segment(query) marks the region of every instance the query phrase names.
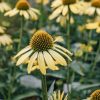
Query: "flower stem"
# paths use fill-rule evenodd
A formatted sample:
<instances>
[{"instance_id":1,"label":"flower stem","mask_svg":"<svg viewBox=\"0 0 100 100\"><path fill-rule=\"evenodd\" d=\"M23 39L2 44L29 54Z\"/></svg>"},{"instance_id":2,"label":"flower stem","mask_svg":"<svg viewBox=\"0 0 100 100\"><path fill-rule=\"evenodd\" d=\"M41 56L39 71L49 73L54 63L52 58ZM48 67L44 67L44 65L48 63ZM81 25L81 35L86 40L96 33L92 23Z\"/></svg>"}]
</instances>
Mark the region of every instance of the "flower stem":
<instances>
[{"instance_id":1,"label":"flower stem","mask_svg":"<svg viewBox=\"0 0 100 100\"><path fill-rule=\"evenodd\" d=\"M67 35L66 33L67 37L67 42L66 40L67 44L66 42L67 45L67 48L70 49L70 18L71 16L70 5L68 5L68 20L66 20L67 30ZM67 86L68 96L68 100L70 100L71 97L70 96L69 83L70 76L69 73L69 65L67 68Z\"/></svg>"},{"instance_id":2,"label":"flower stem","mask_svg":"<svg viewBox=\"0 0 100 100\"><path fill-rule=\"evenodd\" d=\"M66 21L67 27L67 48L70 49L70 20L71 16L70 5L68 5L68 21Z\"/></svg>"},{"instance_id":3,"label":"flower stem","mask_svg":"<svg viewBox=\"0 0 100 100\"><path fill-rule=\"evenodd\" d=\"M93 66L91 72L92 70L91 74L93 72L97 63L97 59L98 55L100 52L100 38L99 40L98 49L97 50L95 59L92 65Z\"/></svg>"},{"instance_id":4,"label":"flower stem","mask_svg":"<svg viewBox=\"0 0 100 100\"><path fill-rule=\"evenodd\" d=\"M21 23L20 34L18 47L18 52L20 50L21 46L22 39L23 31L23 17L21 17Z\"/></svg>"},{"instance_id":5,"label":"flower stem","mask_svg":"<svg viewBox=\"0 0 100 100\"><path fill-rule=\"evenodd\" d=\"M42 100L48 100L47 89L46 76L44 75L42 75L42 92L43 96L42 94Z\"/></svg>"}]
</instances>

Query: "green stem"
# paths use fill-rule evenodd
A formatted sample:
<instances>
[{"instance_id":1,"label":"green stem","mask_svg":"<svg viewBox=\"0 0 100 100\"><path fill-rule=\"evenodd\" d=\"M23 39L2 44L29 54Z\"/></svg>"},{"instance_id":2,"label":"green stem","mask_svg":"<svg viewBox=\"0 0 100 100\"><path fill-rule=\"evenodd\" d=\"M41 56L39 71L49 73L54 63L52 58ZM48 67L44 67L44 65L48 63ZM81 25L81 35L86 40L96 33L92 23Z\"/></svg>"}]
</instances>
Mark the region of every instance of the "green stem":
<instances>
[{"instance_id":1,"label":"green stem","mask_svg":"<svg viewBox=\"0 0 100 100\"><path fill-rule=\"evenodd\" d=\"M70 18L71 16L70 5L68 5L68 21L66 21L67 29L67 40L66 43L67 41L66 45L67 43L67 48L70 49ZM70 76L69 73L70 70L68 65L67 70L67 86L68 96L68 100L70 100L71 97L70 96L69 83Z\"/></svg>"},{"instance_id":2,"label":"green stem","mask_svg":"<svg viewBox=\"0 0 100 100\"><path fill-rule=\"evenodd\" d=\"M89 46L89 41L91 41L92 35L92 30L91 30L88 35L88 44ZM84 61L87 61L88 59L88 53L86 53L84 59Z\"/></svg>"},{"instance_id":3,"label":"green stem","mask_svg":"<svg viewBox=\"0 0 100 100\"><path fill-rule=\"evenodd\" d=\"M43 92L42 99L43 100L48 100L47 89L46 76L44 75L42 75L42 92L43 90L42 94Z\"/></svg>"},{"instance_id":4,"label":"green stem","mask_svg":"<svg viewBox=\"0 0 100 100\"><path fill-rule=\"evenodd\" d=\"M20 50L21 46L22 39L23 31L23 17L21 17L21 23L20 34L18 47L18 52Z\"/></svg>"},{"instance_id":5,"label":"green stem","mask_svg":"<svg viewBox=\"0 0 100 100\"><path fill-rule=\"evenodd\" d=\"M39 28L43 27L44 23L43 25L44 21L44 10L43 3L41 3L40 6L40 10L41 14L40 17Z\"/></svg>"},{"instance_id":6,"label":"green stem","mask_svg":"<svg viewBox=\"0 0 100 100\"><path fill-rule=\"evenodd\" d=\"M67 44L67 48L70 49L70 20L71 16L70 5L68 5L68 21L66 21L67 27L67 42L66 40Z\"/></svg>"},{"instance_id":7,"label":"green stem","mask_svg":"<svg viewBox=\"0 0 100 100\"><path fill-rule=\"evenodd\" d=\"M96 66L97 62L96 63L98 55L100 52L100 39L99 42L98 49L97 50L95 59L92 65L92 70L91 74L93 72Z\"/></svg>"}]
</instances>

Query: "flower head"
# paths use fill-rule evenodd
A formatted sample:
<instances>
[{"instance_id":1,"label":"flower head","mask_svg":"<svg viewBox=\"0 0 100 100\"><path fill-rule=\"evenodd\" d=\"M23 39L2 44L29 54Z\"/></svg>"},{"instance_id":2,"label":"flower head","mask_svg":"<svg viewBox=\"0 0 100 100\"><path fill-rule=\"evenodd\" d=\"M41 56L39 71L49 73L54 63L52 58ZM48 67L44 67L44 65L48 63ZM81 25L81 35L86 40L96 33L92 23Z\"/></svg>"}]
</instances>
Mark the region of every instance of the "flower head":
<instances>
[{"instance_id":1,"label":"flower head","mask_svg":"<svg viewBox=\"0 0 100 100\"><path fill-rule=\"evenodd\" d=\"M17 62L17 65L19 65L23 63L24 63L24 61L28 58L29 58L28 67L27 66L28 73L32 72L33 70L38 69L40 70L42 74L46 74L46 69L48 68L52 70L57 70L59 69L57 65L58 64L65 66L67 65L67 63L65 59L62 55L63 55L69 59L70 60L72 59L68 56L69 55L67 54L72 55L72 53L66 49L61 46L57 44L56 43L51 36L51 35L46 32L42 30L40 30L36 32L33 36L30 41L30 44L25 48L20 51L14 58L16 58L20 56L20 57Z\"/></svg>"},{"instance_id":2,"label":"flower head","mask_svg":"<svg viewBox=\"0 0 100 100\"><path fill-rule=\"evenodd\" d=\"M90 15L94 15L96 11L96 14L100 16L100 0L92 0L89 5L85 11L85 14Z\"/></svg>"},{"instance_id":3,"label":"flower head","mask_svg":"<svg viewBox=\"0 0 100 100\"><path fill-rule=\"evenodd\" d=\"M100 100L100 89L99 89L95 91L90 95L90 97L85 100Z\"/></svg>"},{"instance_id":4,"label":"flower head","mask_svg":"<svg viewBox=\"0 0 100 100\"><path fill-rule=\"evenodd\" d=\"M99 35L100 31L100 17L97 17L93 20L94 21L87 24L86 25L86 29L87 29L91 30L96 29L96 31Z\"/></svg>"},{"instance_id":5,"label":"flower head","mask_svg":"<svg viewBox=\"0 0 100 100\"><path fill-rule=\"evenodd\" d=\"M62 0L62 2L65 6L66 5L72 4L76 2L76 0Z\"/></svg>"},{"instance_id":6,"label":"flower head","mask_svg":"<svg viewBox=\"0 0 100 100\"><path fill-rule=\"evenodd\" d=\"M68 13L68 6L69 4L70 11L75 14L79 14L80 12L81 6L78 5L77 0L54 0L52 3L51 7L52 7L54 11L53 12L50 16L49 19L51 20L55 18L57 18L62 15L63 16L65 16L66 17Z\"/></svg>"},{"instance_id":7,"label":"flower head","mask_svg":"<svg viewBox=\"0 0 100 100\"><path fill-rule=\"evenodd\" d=\"M30 6L30 5L27 0L19 0L16 5L16 8L20 10L28 10Z\"/></svg>"},{"instance_id":8,"label":"flower head","mask_svg":"<svg viewBox=\"0 0 100 100\"><path fill-rule=\"evenodd\" d=\"M100 0L93 0L92 2L92 6L99 8L100 8Z\"/></svg>"},{"instance_id":9,"label":"flower head","mask_svg":"<svg viewBox=\"0 0 100 100\"><path fill-rule=\"evenodd\" d=\"M59 90L54 92L53 93L53 94L49 96L49 100L68 100L68 96L66 96L68 95L64 96L64 92L60 93L62 92Z\"/></svg>"},{"instance_id":10,"label":"flower head","mask_svg":"<svg viewBox=\"0 0 100 100\"><path fill-rule=\"evenodd\" d=\"M39 10L36 9L31 7L28 1L26 0L18 0L17 4L16 4L15 8L5 13L5 16L7 16L11 17L16 15L19 14L20 16L24 16L25 19L32 19L37 20L38 18L39 13L40 14Z\"/></svg>"},{"instance_id":11,"label":"flower head","mask_svg":"<svg viewBox=\"0 0 100 100\"><path fill-rule=\"evenodd\" d=\"M2 13L6 11L9 11L11 8L7 3L2 0L0 0L0 12L2 12Z\"/></svg>"},{"instance_id":12,"label":"flower head","mask_svg":"<svg viewBox=\"0 0 100 100\"><path fill-rule=\"evenodd\" d=\"M2 26L0 26L0 45L5 45L3 46L8 45L10 45L12 42L12 40L10 36L6 34L5 33L6 28Z\"/></svg>"}]
</instances>

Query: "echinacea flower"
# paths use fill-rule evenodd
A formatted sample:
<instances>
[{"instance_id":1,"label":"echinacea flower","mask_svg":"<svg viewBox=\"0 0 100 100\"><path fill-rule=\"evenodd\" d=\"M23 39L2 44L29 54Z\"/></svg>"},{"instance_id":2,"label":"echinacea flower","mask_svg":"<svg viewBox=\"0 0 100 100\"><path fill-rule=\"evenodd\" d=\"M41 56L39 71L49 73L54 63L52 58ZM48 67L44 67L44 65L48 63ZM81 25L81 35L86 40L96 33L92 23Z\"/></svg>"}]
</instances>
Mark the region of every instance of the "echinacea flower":
<instances>
[{"instance_id":1,"label":"echinacea flower","mask_svg":"<svg viewBox=\"0 0 100 100\"><path fill-rule=\"evenodd\" d=\"M0 33L4 33L6 29L5 27L1 26L0 27Z\"/></svg>"},{"instance_id":2,"label":"echinacea flower","mask_svg":"<svg viewBox=\"0 0 100 100\"><path fill-rule=\"evenodd\" d=\"M51 20L60 16L60 15L65 16L68 14L68 5L69 5L71 12L75 14L78 14L80 9L79 10L79 6L77 4L77 0L54 0L52 3L51 7L52 7L54 11L53 12L49 17L50 21Z\"/></svg>"},{"instance_id":3,"label":"echinacea flower","mask_svg":"<svg viewBox=\"0 0 100 100\"><path fill-rule=\"evenodd\" d=\"M15 8L5 13L5 16L7 16L11 17L16 15L19 14L20 16L24 16L25 19L32 19L37 20L38 18L39 13L40 14L39 10L36 9L31 7L28 1L26 0L18 0L17 4L16 4Z\"/></svg>"},{"instance_id":4,"label":"echinacea flower","mask_svg":"<svg viewBox=\"0 0 100 100\"><path fill-rule=\"evenodd\" d=\"M8 11L12 8L5 2L3 1L5 0L0 0L0 12L2 12L2 13L6 11Z\"/></svg>"},{"instance_id":5,"label":"echinacea flower","mask_svg":"<svg viewBox=\"0 0 100 100\"><path fill-rule=\"evenodd\" d=\"M40 30L36 32L32 37L30 41L30 44L19 52L14 58L15 58L19 57L17 62L16 64L17 66L23 63L24 63L24 62L28 57L29 59L27 70L29 74L30 73L36 69L38 69L42 72L41 73L45 75L46 73L46 69L48 68L52 70L57 70L59 69L57 65L58 64L65 66L67 65L67 63L64 57L63 56L67 57L71 62L71 58L67 55L70 54L68 55L72 55L72 53L63 47L55 43L58 41L55 40L54 42L52 36L50 35L46 32L42 30Z\"/></svg>"},{"instance_id":6,"label":"echinacea flower","mask_svg":"<svg viewBox=\"0 0 100 100\"><path fill-rule=\"evenodd\" d=\"M49 3L49 0L35 0L36 3L45 5Z\"/></svg>"},{"instance_id":7,"label":"echinacea flower","mask_svg":"<svg viewBox=\"0 0 100 100\"><path fill-rule=\"evenodd\" d=\"M86 29L87 29L91 30L96 29L96 31L99 35L100 31L100 17L96 17L94 21L87 24L86 25Z\"/></svg>"},{"instance_id":8,"label":"echinacea flower","mask_svg":"<svg viewBox=\"0 0 100 100\"><path fill-rule=\"evenodd\" d=\"M4 45L10 45L12 42L12 40L10 36L6 34L5 35L5 30L6 28L2 26L0 26L0 45L6 46Z\"/></svg>"},{"instance_id":9,"label":"echinacea flower","mask_svg":"<svg viewBox=\"0 0 100 100\"><path fill-rule=\"evenodd\" d=\"M48 100L68 100L68 96L66 94L64 97L64 92L60 93L62 92L59 90L54 92L52 92L54 93L50 95Z\"/></svg>"},{"instance_id":10,"label":"echinacea flower","mask_svg":"<svg viewBox=\"0 0 100 100\"><path fill-rule=\"evenodd\" d=\"M88 100L100 100L100 89L96 90L91 94L89 98L85 99Z\"/></svg>"},{"instance_id":11,"label":"echinacea flower","mask_svg":"<svg viewBox=\"0 0 100 100\"><path fill-rule=\"evenodd\" d=\"M66 20L68 20L68 15L67 17L65 16L60 15L56 20L57 23L61 23L59 24L63 27L66 27L66 23L67 25ZM73 24L74 22L74 18L72 16L70 19L70 24Z\"/></svg>"},{"instance_id":12,"label":"echinacea flower","mask_svg":"<svg viewBox=\"0 0 100 100\"><path fill-rule=\"evenodd\" d=\"M90 15L90 16L95 14L95 11L97 15L100 16L100 0L92 0L90 4L87 8L85 12L85 14Z\"/></svg>"}]
</instances>

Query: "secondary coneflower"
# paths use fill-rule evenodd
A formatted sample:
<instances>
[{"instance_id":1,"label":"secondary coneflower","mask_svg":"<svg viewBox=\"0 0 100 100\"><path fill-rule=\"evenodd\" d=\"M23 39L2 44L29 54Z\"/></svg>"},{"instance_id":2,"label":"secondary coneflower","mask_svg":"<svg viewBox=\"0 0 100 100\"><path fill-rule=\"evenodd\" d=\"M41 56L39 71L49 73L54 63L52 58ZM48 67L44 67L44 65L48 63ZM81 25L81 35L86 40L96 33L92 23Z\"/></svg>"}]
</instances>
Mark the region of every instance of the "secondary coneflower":
<instances>
[{"instance_id":1,"label":"secondary coneflower","mask_svg":"<svg viewBox=\"0 0 100 100\"><path fill-rule=\"evenodd\" d=\"M86 29L87 29L91 30L96 29L96 32L99 33L100 33L100 17L96 17L94 21L90 23L86 24Z\"/></svg>"},{"instance_id":2,"label":"secondary coneflower","mask_svg":"<svg viewBox=\"0 0 100 100\"><path fill-rule=\"evenodd\" d=\"M4 33L6 29L5 27L1 26L0 27L0 33Z\"/></svg>"},{"instance_id":3,"label":"secondary coneflower","mask_svg":"<svg viewBox=\"0 0 100 100\"><path fill-rule=\"evenodd\" d=\"M59 90L57 91L54 92L54 93L50 95L48 100L68 100L68 96L66 96L68 95L64 96L64 92L60 93L62 92Z\"/></svg>"},{"instance_id":4,"label":"secondary coneflower","mask_svg":"<svg viewBox=\"0 0 100 100\"><path fill-rule=\"evenodd\" d=\"M49 0L35 0L36 3L45 5L49 3Z\"/></svg>"},{"instance_id":5,"label":"secondary coneflower","mask_svg":"<svg viewBox=\"0 0 100 100\"><path fill-rule=\"evenodd\" d=\"M55 43L57 42L53 41L53 39L51 35L50 35L46 32L42 30L40 30L36 32L33 36L30 41L30 44L25 48L20 51L14 58L20 57L19 58L16 64L17 66L23 63L24 63L24 62L28 57L29 59L28 65L27 69L28 73L32 72L33 70L38 69L42 72L41 73L45 75L46 73L46 69L48 68L52 70L58 70L59 68L58 69L57 64L62 64L60 65L66 66L67 64L67 63L63 56L67 57L70 61L72 59L68 56L69 55L67 54L72 55L72 53L63 47Z\"/></svg>"},{"instance_id":6,"label":"secondary coneflower","mask_svg":"<svg viewBox=\"0 0 100 100\"><path fill-rule=\"evenodd\" d=\"M15 8L5 13L5 16L7 16L11 17L16 15L19 14L20 16L24 16L25 19L32 19L37 20L38 18L39 13L40 14L39 10L36 9L31 7L28 1L26 0L18 0L17 4L16 4Z\"/></svg>"},{"instance_id":7,"label":"secondary coneflower","mask_svg":"<svg viewBox=\"0 0 100 100\"><path fill-rule=\"evenodd\" d=\"M0 12L4 12L10 10L12 8L5 2L3 1L5 0L0 0Z\"/></svg>"},{"instance_id":8,"label":"secondary coneflower","mask_svg":"<svg viewBox=\"0 0 100 100\"><path fill-rule=\"evenodd\" d=\"M0 45L5 45L3 46L8 45L10 45L12 42L12 40L9 35L5 34L5 29L7 28L0 26Z\"/></svg>"},{"instance_id":9,"label":"secondary coneflower","mask_svg":"<svg viewBox=\"0 0 100 100\"><path fill-rule=\"evenodd\" d=\"M99 89L95 91L90 95L90 97L85 100L100 100L100 89Z\"/></svg>"},{"instance_id":10,"label":"secondary coneflower","mask_svg":"<svg viewBox=\"0 0 100 100\"><path fill-rule=\"evenodd\" d=\"M66 23L67 25L66 20L68 20L68 15L67 17L65 16L60 15L56 20L57 23L60 23L61 26L66 27ZM73 24L74 22L74 20L72 16L70 19L70 24Z\"/></svg>"},{"instance_id":11,"label":"secondary coneflower","mask_svg":"<svg viewBox=\"0 0 100 100\"><path fill-rule=\"evenodd\" d=\"M77 0L54 0L52 3L51 7L52 7L54 11L53 12L50 16L49 19L53 19L57 17L59 17L59 15L61 15L66 16L68 13L68 4L69 6L69 7L72 13L77 14L78 14L80 10L78 5L77 4Z\"/></svg>"},{"instance_id":12,"label":"secondary coneflower","mask_svg":"<svg viewBox=\"0 0 100 100\"><path fill-rule=\"evenodd\" d=\"M87 9L86 8L85 14L90 15L94 15L96 11L96 14L100 16L100 0L92 0L90 4Z\"/></svg>"}]
</instances>

